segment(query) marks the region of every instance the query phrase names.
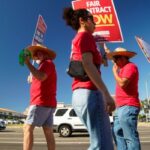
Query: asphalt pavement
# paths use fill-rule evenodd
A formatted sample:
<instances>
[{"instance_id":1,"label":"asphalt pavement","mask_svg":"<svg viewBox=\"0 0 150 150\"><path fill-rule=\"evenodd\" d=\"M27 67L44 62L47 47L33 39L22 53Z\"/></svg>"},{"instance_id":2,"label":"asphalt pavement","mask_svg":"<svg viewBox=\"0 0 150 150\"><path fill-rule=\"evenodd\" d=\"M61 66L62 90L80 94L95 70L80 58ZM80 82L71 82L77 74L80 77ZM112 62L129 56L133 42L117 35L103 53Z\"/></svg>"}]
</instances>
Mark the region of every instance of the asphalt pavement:
<instances>
[{"instance_id":1,"label":"asphalt pavement","mask_svg":"<svg viewBox=\"0 0 150 150\"><path fill-rule=\"evenodd\" d=\"M59 134L57 133L53 134L55 135L56 146L56 150L87 150L87 149L89 145L89 137L87 133L81 133L77 132L79 133L73 133L71 137L63 138L64 137L59 137ZM22 128L10 128L6 127L8 128L4 131L0 131L0 150L22 150L23 140L23 135ZM142 148L142 150L150 150L150 126L144 125L140 125L138 129L139 131ZM33 150L47 150L45 138L44 137L43 132L41 128L36 128L34 132L35 135L34 142L35 140Z\"/></svg>"}]
</instances>

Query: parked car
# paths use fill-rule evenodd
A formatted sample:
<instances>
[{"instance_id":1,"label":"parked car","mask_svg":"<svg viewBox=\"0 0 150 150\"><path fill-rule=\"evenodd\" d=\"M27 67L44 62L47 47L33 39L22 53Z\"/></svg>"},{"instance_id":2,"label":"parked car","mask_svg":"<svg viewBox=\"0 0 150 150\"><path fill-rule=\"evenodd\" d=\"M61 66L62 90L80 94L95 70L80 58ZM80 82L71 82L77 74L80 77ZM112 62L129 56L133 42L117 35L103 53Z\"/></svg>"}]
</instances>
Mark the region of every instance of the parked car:
<instances>
[{"instance_id":1,"label":"parked car","mask_svg":"<svg viewBox=\"0 0 150 150\"><path fill-rule=\"evenodd\" d=\"M77 116L73 108L57 108L54 114L54 130L57 132L59 132L59 135L63 137L67 137L71 135L73 133L71 132L80 131L87 131L86 127L84 125Z\"/></svg>"},{"instance_id":2,"label":"parked car","mask_svg":"<svg viewBox=\"0 0 150 150\"><path fill-rule=\"evenodd\" d=\"M6 120L7 124L13 124L13 120L8 120L10 119Z\"/></svg>"},{"instance_id":3,"label":"parked car","mask_svg":"<svg viewBox=\"0 0 150 150\"><path fill-rule=\"evenodd\" d=\"M0 119L0 130L4 130L6 127L5 122L4 121Z\"/></svg>"},{"instance_id":4,"label":"parked car","mask_svg":"<svg viewBox=\"0 0 150 150\"><path fill-rule=\"evenodd\" d=\"M76 131L80 132L87 131L87 129L76 114L73 108L71 107L67 108L69 107L65 107L63 108L57 108L54 114L54 122L53 127L54 131L58 132L61 137L69 137L72 133L73 132L78 132ZM110 121L113 122L113 117L110 117Z\"/></svg>"}]
</instances>

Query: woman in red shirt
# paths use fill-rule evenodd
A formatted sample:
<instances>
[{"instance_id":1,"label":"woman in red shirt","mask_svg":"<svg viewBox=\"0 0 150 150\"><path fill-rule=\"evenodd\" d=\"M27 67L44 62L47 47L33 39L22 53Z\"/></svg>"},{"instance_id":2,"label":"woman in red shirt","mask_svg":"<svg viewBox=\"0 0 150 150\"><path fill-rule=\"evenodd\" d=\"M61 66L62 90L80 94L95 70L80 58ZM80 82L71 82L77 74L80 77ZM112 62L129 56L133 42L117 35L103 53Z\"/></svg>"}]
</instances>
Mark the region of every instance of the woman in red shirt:
<instances>
[{"instance_id":1,"label":"woman in red shirt","mask_svg":"<svg viewBox=\"0 0 150 150\"><path fill-rule=\"evenodd\" d=\"M96 44L92 34L95 28L95 24L92 16L86 9L82 9L74 10L71 8L64 8L63 19L66 21L67 25L71 26L77 33L72 41L71 60L77 61L81 62L84 70L88 77L88 79L84 80L74 77L72 85L73 94L72 97L72 103L76 113L87 127L90 137L90 145L89 150L113 150L113 145L112 140L110 123L109 118L109 112L111 112L115 109L115 105L113 100L110 95L103 81L102 82L101 74L99 68L101 64L102 59L100 54L96 46Z\"/></svg>"}]
</instances>

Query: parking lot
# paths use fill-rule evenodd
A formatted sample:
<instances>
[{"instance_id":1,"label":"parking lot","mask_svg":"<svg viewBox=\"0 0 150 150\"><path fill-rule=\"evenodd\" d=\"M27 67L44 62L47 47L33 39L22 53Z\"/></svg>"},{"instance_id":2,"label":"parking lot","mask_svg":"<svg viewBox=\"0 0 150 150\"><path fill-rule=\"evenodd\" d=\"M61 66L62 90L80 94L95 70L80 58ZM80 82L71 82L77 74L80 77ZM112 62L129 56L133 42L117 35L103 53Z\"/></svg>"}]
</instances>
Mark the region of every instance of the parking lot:
<instances>
[{"instance_id":1,"label":"parking lot","mask_svg":"<svg viewBox=\"0 0 150 150\"><path fill-rule=\"evenodd\" d=\"M71 137L63 138L64 137L59 137L59 133L55 133L56 146L56 150L64 150L68 149L75 150L85 150L88 148L89 142L89 138L87 133L86 132L82 133L78 132L77 133L73 133ZM5 131L1 131L0 134L0 150L21 150L22 148L23 142L22 144L23 136L22 127L17 128L11 127L12 128L7 127ZM140 137L142 146L142 150L149 150L150 148L150 126L140 126L139 129ZM32 150L47 150L46 146L46 142L41 128L36 128L35 131L35 142L34 149Z\"/></svg>"}]
</instances>

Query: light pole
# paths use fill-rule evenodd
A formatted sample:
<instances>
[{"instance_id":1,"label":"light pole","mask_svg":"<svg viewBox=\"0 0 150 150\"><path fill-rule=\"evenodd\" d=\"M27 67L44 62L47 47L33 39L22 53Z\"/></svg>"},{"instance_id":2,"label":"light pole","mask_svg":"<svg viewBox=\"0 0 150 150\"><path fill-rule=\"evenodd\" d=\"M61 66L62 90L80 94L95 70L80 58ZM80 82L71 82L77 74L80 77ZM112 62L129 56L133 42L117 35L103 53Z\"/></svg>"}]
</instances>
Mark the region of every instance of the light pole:
<instances>
[{"instance_id":1,"label":"light pole","mask_svg":"<svg viewBox=\"0 0 150 150\"><path fill-rule=\"evenodd\" d=\"M149 98L148 85L148 80L147 78L145 83L146 91L146 97L149 103Z\"/></svg>"},{"instance_id":2,"label":"light pole","mask_svg":"<svg viewBox=\"0 0 150 150\"><path fill-rule=\"evenodd\" d=\"M147 77L145 84L146 91L147 101L148 102L147 107L148 113L146 113L146 121L149 121L150 117L150 109L149 111L150 105L149 93L148 86L148 81L149 77L148 79ZM148 77L150 76L150 74L148 74Z\"/></svg>"}]
</instances>

